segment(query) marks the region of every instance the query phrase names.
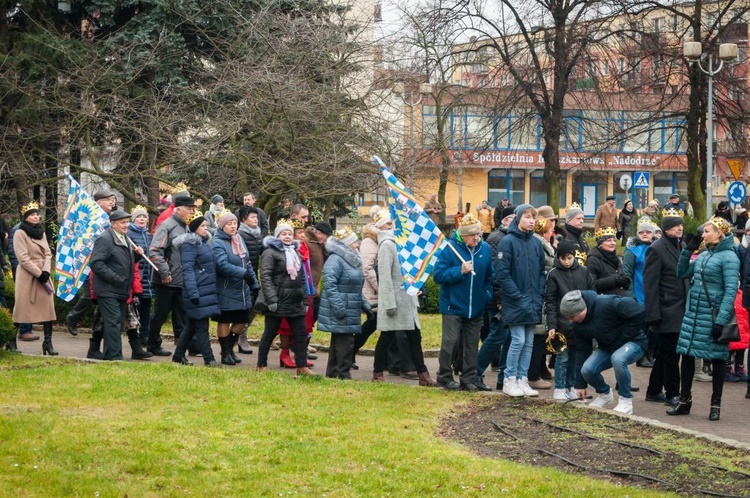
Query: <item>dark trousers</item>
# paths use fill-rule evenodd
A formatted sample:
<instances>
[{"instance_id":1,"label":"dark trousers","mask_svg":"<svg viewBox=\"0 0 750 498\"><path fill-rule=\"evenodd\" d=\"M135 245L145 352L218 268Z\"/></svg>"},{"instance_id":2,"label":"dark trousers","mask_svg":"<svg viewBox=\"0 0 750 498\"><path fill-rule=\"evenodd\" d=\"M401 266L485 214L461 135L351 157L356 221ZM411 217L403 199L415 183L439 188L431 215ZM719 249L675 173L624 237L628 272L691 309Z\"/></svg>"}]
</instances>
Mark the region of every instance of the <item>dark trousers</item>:
<instances>
[{"instance_id":1,"label":"dark trousers","mask_svg":"<svg viewBox=\"0 0 750 498\"><path fill-rule=\"evenodd\" d=\"M326 377L342 379L346 380L351 378L351 371L355 334L350 334L332 333L328 360L326 372Z\"/></svg>"},{"instance_id":2,"label":"dark trousers","mask_svg":"<svg viewBox=\"0 0 750 498\"><path fill-rule=\"evenodd\" d=\"M140 304L138 308L140 328L139 333L140 342L143 344L147 344L149 338L149 334L151 319L151 305L152 299L149 297L140 297Z\"/></svg>"},{"instance_id":3,"label":"dark trousers","mask_svg":"<svg viewBox=\"0 0 750 498\"><path fill-rule=\"evenodd\" d=\"M161 329L171 311L172 323L175 337L178 338L183 330L186 319L183 305L181 288L161 285L157 285L153 317L152 315L151 319L147 349L151 350L160 348L162 343L161 336Z\"/></svg>"},{"instance_id":4,"label":"dark trousers","mask_svg":"<svg viewBox=\"0 0 750 498\"><path fill-rule=\"evenodd\" d=\"M373 313L372 318L367 318L363 324L362 323L361 333L355 335L353 349L353 358L356 357L357 352L362 348L372 334L376 331L377 327L377 313Z\"/></svg>"},{"instance_id":5,"label":"dark trousers","mask_svg":"<svg viewBox=\"0 0 750 498\"><path fill-rule=\"evenodd\" d=\"M105 360L123 360L122 349L121 335L128 311L127 298L120 299L116 298L98 297L98 307L101 315L104 344L103 354Z\"/></svg>"},{"instance_id":6,"label":"dark trousers","mask_svg":"<svg viewBox=\"0 0 750 498\"><path fill-rule=\"evenodd\" d=\"M267 367L268 355L272 343L278 332L282 319L286 318L286 320L291 329L294 338L293 345L295 356L296 368L302 368L307 366L307 336L305 320L305 315L292 317L268 316L265 317L265 325L259 346L257 367Z\"/></svg>"},{"instance_id":7,"label":"dark trousers","mask_svg":"<svg viewBox=\"0 0 750 498\"><path fill-rule=\"evenodd\" d=\"M663 387L667 398L678 396L680 387L680 378L679 355L676 351L679 333L658 333L656 336L656 341L654 353L654 363L650 374L647 394L654 395L661 393ZM690 374L691 379L693 374Z\"/></svg>"},{"instance_id":8,"label":"dark trousers","mask_svg":"<svg viewBox=\"0 0 750 498\"><path fill-rule=\"evenodd\" d=\"M93 302L90 297L90 280L87 278L82 285L79 291L80 297L76 304L66 317L67 325L76 326L81 318L93 304Z\"/></svg>"},{"instance_id":9,"label":"dark trousers","mask_svg":"<svg viewBox=\"0 0 750 498\"><path fill-rule=\"evenodd\" d=\"M466 384L475 382L477 378L477 362L479 338L483 320L482 316L472 319L464 318L453 315L442 315L442 337L439 358L439 369L437 375L437 381L444 385L453 380L452 360L454 349L458 346L460 340L462 345L462 371L460 377L461 382Z\"/></svg>"},{"instance_id":10,"label":"dark trousers","mask_svg":"<svg viewBox=\"0 0 750 498\"><path fill-rule=\"evenodd\" d=\"M378 341L376 345L373 371L378 372L385 371L388 367L388 355L390 347L393 343L398 341L398 335L402 334L406 341L405 348L408 353L409 359L414 366L415 371L422 373L427 371L424 361L423 351L421 344L421 331L418 329L407 331L382 331ZM401 364L402 371L406 371L403 364Z\"/></svg>"},{"instance_id":11,"label":"dark trousers","mask_svg":"<svg viewBox=\"0 0 750 498\"><path fill-rule=\"evenodd\" d=\"M400 330L395 339L389 342L387 363L389 372L413 372L416 368L411 359L406 332ZM368 318L362 325L362 332L359 334L355 334L353 352L352 356L353 362L356 361L356 355L364 345L372 334L377 330L377 313L373 313L373 318Z\"/></svg>"},{"instance_id":12,"label":"dark trousers","mask_svg":"<svg viewBox=\"0 0 750 498\"><path fill-rule=\"evenodd\" d=\"M693 377L695 373L695 357L683 355L681 367L681 396L692 397L692 390ZM715 399L717 400L720 405L725 378L726 361L711 359L711 364L713 373L712 378L712 405Z\"/></svg>"},{"instance_id":13,"label":"dark trousers","mask_svg":"<svg viewBox=\"0 0 750 498\"><path fill-rule=\"evenodd\" d=\"M541 379L541 367L543 363L546 349L546 335L535 334L533 337L533 343L531 359L527 374L529 381L536 381Z\"/></svg>"},{"instance_id":14,"label":"dark trousers","mask_svg":"<svg viewBox=\"0 0 750 498\"><path fill-rule=\"evenodd\" d=\"M185 328L178 341L174 354L174 358L179 359L184 357L189 345L194 344L202 355L205 364L215 361L209 338L209 318L199 319L188 318Z\"/></svg>"}]
</instances>

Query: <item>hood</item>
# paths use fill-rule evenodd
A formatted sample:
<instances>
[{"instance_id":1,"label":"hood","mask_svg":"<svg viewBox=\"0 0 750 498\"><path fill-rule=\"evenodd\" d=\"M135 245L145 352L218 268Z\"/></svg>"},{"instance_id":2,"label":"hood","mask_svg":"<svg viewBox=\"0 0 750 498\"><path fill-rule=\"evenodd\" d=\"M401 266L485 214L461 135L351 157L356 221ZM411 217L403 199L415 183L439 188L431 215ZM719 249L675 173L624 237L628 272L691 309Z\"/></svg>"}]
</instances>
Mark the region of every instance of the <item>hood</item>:
<instances>
[{"instance_id":1,"label":"hood","mask_svg":"<svg viewBox=\"0 0 750 498\"><path fill-rule=\"evenodd\" d=\"M359 252L353 249L339 240L335 237L329 237L324 245L329 254L334 254L340 257L353 268L358 269L362 267L362 260Z\"/></svg>"},{"instance_id":2,"label":"hood","mask_svg":"<svg viewBox=\"0 0 750 498\"><path fill-rule=\"evenodd\" d=\"M626 248L632 248L641 245L651 245L652 242L644 242L637 238L637 236L631 236L630 238L629 236L626 246Z\"/></svg>"},{"instance_id":3,"label":"hood","mask_svg":"<svg viewBox=\"0 0 750 498\"><path fill-rule=\"evenodd\" d=\"M184 244L191 244L195 246L200 246L203 240L200 236L194 233L189 232L178 236L174 240L172 244L177 250Z\"/></svg>"},{"instance_id":4,"label":"hood","mask_svg":"<svg viewBox=\"0 0 750 498\"><path fill-rule=\"evenodd\" d=\"M364 225L361 232L361 236L363 240L366 238L370 239L377 243L378 241L378 233L380 231L373 223L369 223Z\"/></svg>"},{"instance_id":5,"label":"hood","mask_svg":"<svg viewBox=\"0 0 750 498\"><path fill-rule=\"evenodd\" d=\"M284 243L279 239L270 235L263 238L263 248L269 248L274 249L283 252L284 250ZM293 240L292 244L295 248L295 249L299 250L299 240Z\"/></svg>"},{"instance_id":6,"label":"hood","mask_svg":"<svg viewBox=\"0 0 750 498\"><path fill-rule=\"evenodd\" d=\"M378 245L380 245L383 241L390 240L394 240L395 242L395 235L393 230L379 230L378 233Z\"/></svg>"},{"instance_id":7,"label":"hood","mask_svg":"<svg viewBox=\"0 0 750 498\"><path fill-rule=\"evenodd\" d=\"M128 226L128 231L133 231L137 233L149 232L148 231L148 225L145 227L141 228L137 227L134 223L130 222Z\"/></svg>"},{"instance_id":8,"label":"hood","mask_svg":"<svg viewBox=\"0 0 750 498\"><path fill-rule=\"evenodd\" d=\"M306 243L309 244L321 245L317 238L316 233L314 227L310 226L309 226L305 228L304 233L306 236Z\"/></svg>"},{"instance_id":9,"label":"hood","mask_svg":"<svg viewBox=\"0 0 750 498\"><path fill-rule=\"evenodd\" d=\"M597 297L596 291L590 290L581 291L582 296L587 308L587 315L583 321L587 322L592 319L593 315L592 310L594 309Z\"/></svg>"},{"instance_id":10,"label":"hood","mask_svg":"<svg viewBox=\"0 0 750 498\"><path fill-rule=\"evenodd\" d=\"M713 250L714 253L731 250L731 251L735 251L735 246L734 239L731 235L727 236L721 241L718 244Z\"/></svg>"}]
</instances>

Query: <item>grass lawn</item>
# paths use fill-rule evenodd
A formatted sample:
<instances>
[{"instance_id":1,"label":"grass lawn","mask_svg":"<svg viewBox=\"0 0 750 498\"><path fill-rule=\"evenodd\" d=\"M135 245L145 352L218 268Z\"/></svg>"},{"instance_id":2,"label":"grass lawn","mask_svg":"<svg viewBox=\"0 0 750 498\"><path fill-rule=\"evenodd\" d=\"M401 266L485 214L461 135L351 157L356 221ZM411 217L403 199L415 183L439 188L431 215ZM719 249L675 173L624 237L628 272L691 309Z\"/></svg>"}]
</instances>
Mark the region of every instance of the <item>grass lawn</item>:
<instances>
[{"instance_id":1,"label":"grass lawn","mask_svg":"<svg viewBox=\"0 0 750 498\"><path fill-rule=\"evenodd\" d=\"M336 497L391 496L661 496L665 494L624 487L555 470L531 467L478 456L436 435L440 419L474 398L465 394L395 385L292 378L288 374L131 363L82 364L63 359L48 359L0 353L0 468L0 496L327 496Z\"/></svg>"}]
</instances>

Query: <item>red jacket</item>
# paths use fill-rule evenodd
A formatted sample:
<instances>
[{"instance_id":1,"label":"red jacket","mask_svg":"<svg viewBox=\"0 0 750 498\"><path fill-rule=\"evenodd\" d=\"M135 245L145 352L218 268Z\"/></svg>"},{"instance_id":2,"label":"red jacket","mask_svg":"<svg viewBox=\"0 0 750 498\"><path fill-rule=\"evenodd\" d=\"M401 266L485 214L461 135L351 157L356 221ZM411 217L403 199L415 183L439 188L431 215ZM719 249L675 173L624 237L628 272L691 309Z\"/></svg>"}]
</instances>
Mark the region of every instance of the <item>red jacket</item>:
<instances>
[{"instance_id":1,"label":"red jacket","mask_svg":"<svg viewBox=\"0 0 750 498\"><path fill-rule=\"evenodd\" d=\"M734 305L737 321L740 333L740 340L729 344L731 351L746 350L750 345L750 317L747 309L742 306L742 290L738 290L735 300Z\"/></svg>"}]
</instances>

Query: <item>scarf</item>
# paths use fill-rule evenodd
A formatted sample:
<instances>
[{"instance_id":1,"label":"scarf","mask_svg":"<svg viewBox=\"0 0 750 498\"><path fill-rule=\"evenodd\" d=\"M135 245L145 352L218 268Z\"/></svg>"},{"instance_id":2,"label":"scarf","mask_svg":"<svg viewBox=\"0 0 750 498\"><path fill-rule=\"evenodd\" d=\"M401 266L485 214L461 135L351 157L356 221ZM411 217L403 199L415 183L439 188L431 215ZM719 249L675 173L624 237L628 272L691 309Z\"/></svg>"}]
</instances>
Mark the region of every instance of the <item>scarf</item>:
<instances>
[{"instance_id":1,"label":"scarf","mask_svg":"<svg viewBox=\"0 0 750 498\"><path fill-rule=\"evenodd\" d=\"M605 260L614 267L618 269L620 262L619 258L617 255L616 251L607 251L599 247L599 251Z\"/></svg>"},{"instance_id":2,"label":"scarf","mask_svg":"<svg viewBox=\"0 0 750 498\"><path fill-rule=\"evenodd\" d=\"M20 224L19 228L25 233L32 239L37 240L41 240L45 233L43 225L40 223L33 225L28 222L24 220Z\"/></svg>"},{"instance_id":3,"label":"scarf","mask_svg":"<svg viewBox=\"0 0 750 498\"><path fill-rule=\"evenodd\" d=\"M231 238L231 245L232 253L238 256L244 260L247 253L246 252L245 247L241 238L239 234L235 233Z\"/></svg>"},{"instance_id":4,"label":"scarf","mask_svg":"<svg viewBox=\"0 0 750 498\"><path fill-rule=\"evenodd\" d=\"M299 256L296 251L294 245L284 245L285 256L286 260L286 269L291 279L295 280L299 271L301 268L301 264Z\"/></svg>"},{"instance_id":5,"label":"scarf","mask_svg":"<svg viewBox=\"0 0 750 498\"><path fill-rule=\"evenodd\" d=\"M256 238L260 238L261 236L261 231L259 226L254 228L250 227L246 225L247 231Z\"/></svg>"},{"instance_id":6,"label":"scarf","mask_svg":"<svg viewBox=\"0 0 750 498\"><path fill-rule=\"evenodd\" d=\"M581 238L582 230L567 224L565 226L566 230L578 239L580 239Z\"/></svg>"}]
</instances>

